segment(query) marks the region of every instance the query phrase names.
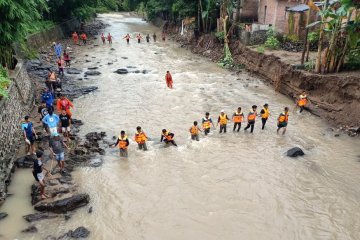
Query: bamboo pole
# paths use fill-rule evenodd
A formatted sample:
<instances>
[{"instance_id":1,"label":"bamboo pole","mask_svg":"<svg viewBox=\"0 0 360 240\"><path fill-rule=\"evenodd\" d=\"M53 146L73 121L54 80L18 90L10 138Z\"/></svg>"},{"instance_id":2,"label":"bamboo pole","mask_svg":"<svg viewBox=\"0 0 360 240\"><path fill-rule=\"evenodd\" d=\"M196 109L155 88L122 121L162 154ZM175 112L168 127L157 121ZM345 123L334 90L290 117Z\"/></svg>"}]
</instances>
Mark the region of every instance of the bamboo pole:
<instances>
[{"instance_id":1,"label":"bamboo pole","mask_svg":"<svg viewBox=\"0 0 360 240\"><path fill-rule=\"evenodd\" d=\"M308 43L308 37L309 29L310 28L306 27L304 43L303 48L301 60L301 65L305 64L304 63L305 55L307 49ZM306 26L308 26L309 25L310 17L311 8L309 6L309 9L307 13ZM306 4L308 4L308 0L306 2Z\"/></svg>"},{"instance_id":2,"label":"bamboo pole","mask_svg":"<svg viewBox=\"0 0 360 240\"><path fill-rule=\"evenodd\" d=\"M321 26L320 27L320 31L318 47L317 55L316 60L315 72L317 73L321 73L322 57L322 49L324 38L324 28L325 24L322 23ZM324 9L326 9L328 5L329 0L325 0L325 2L323 8ZM321 19L322 22L325 20L324 16L322 16Z\"/></svg>"}]
</instances>

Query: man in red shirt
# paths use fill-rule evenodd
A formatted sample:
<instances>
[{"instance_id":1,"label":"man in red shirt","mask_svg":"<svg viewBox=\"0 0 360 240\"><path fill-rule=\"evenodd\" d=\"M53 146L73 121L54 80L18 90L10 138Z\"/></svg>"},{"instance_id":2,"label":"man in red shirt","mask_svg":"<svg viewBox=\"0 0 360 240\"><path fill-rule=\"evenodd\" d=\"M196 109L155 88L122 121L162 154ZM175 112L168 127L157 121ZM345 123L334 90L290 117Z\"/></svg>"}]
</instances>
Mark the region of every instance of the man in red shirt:
<instances>
[{"instance_id":1,"label":"man in red shirt","mask_svg":"<svg viewBox=\"0 0 360 240\"><path fill-rule=\"evenodd\" d=\"M57 109L60 114L63 111L61 110L65 110L68 116L71 118L72 114L70 110L70 108L76 109L75 108L72 102L63 95L61 95L60 99L57 100Z\"/></svg>"}]
</instances>

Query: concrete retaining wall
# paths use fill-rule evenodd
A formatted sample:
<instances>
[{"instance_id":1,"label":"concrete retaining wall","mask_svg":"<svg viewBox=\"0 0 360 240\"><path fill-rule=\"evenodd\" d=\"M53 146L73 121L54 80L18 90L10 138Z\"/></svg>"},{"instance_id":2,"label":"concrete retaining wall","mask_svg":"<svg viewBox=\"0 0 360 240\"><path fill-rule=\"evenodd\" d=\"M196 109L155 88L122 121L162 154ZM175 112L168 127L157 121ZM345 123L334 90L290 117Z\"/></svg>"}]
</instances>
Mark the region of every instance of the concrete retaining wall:
<instances>
[{"instance_id":1,"label":"concrete retaining wall","mask_svg":"<svg viewBox=\"0 0 360 240\"><path fill-rule=\"evenodd\" d=\"M19 59L15 70L10 73L10 77L12 82L9 88L9 98L0 100L0 178L0 205L6 196L6 187L9 181L11 175L11 171L13 167L13 160L17 150L18 151L21 133L20 123L24 116L32 107L34 99L34 89L27 73L25 64Z\"/></svg>"}]
</instances>

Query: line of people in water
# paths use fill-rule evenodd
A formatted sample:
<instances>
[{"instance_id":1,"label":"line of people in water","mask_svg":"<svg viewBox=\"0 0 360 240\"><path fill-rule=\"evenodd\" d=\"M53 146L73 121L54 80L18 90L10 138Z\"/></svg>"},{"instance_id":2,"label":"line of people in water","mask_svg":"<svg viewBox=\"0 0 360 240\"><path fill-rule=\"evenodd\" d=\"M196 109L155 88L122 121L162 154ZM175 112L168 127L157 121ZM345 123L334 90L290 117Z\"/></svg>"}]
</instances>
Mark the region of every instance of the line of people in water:
<instances>
[{"instance_id":1,"label":"line of people in water","mask_svg":"<svg viewBox=\"0 0 360 240\"><path fill-rule=\"evenodd\" d=\"M205 112L205 117L202 118L202 129L199 128L197 121L194 121L192 126L188 129L192 140L199 141L200 132L204 132L205 136L209 134L212 126L215 130L219 124L220 126L219 133L226 133L228 123L230 120L227 114L222 109L217 120L217 125L215 126L209 112ZM253 105L247 116L247 124L243 131L250 129L250 133L253 133L256 120L260 116L262 125L260 129L264 130L268 119L271 116L268 104L266 102L258 115L257 105ZM122 130L119 135L116 142L110 145L112 147L118 146L120 153L120 157L128 157L129 138L124 130ZM280 113L277 119L277 134L282 130L282 134L284 135L286 131L289 119L289 108L285 107L283 112ZM149 139L140 126L137 126L134 138L140 150L148 151L146 143ZM233 128L233 132L239 132L241 128L241 124L245 121L245 115L242 111L242 107L240 107L232 114ZM166 145L170 144L174 146L178 146L174 140L175 134L166 129L162 129L160 140L160 142L164 142ZM295 107L300 107L300 114L304 109L304 108L308 103L308 99L306 93L304 92L300 95Z\"/></svg>"}]
</instances>

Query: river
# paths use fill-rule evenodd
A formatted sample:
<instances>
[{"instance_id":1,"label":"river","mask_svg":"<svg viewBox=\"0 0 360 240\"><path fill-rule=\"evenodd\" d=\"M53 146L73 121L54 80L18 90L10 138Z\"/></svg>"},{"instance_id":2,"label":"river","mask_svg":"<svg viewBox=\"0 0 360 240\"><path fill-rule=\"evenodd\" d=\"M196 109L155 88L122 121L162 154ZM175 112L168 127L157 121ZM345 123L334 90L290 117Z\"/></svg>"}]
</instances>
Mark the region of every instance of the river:
<instances>
[{"instance_id":1,"label":"river","mask_svg":"<svg viewBox=\"0 0 360 240\"><path fill-rule=\"evenodd\" d=\"M69 221L56 219L34 222L40 232L33 234L19 234L24 227L24 220L20 217L32 211L30 204L22 199L31 183L23 170L17 173L11 189L14 193L0 210L9 212L9 217L0 223L1 239L42 239L49 235L57 236L83 225L91 231L90 239L171 240L195 239L199 240L242 239L271 240L288 239L360 239L360 148L359 139L341 135L337 138L324 121L306 112L302 114L291 112L286 136L276 135L276 118L286 105L293 109L293 101L277 93L258 78L245 73L235 74L220 68L216 64L179 47L176 43L169 41L146 44L145 39L139 45L133 38L128 47L122 38L127 33L134 35L140 31L144 37L156 31L160 41L160 32L158 28L127 14L103 14L99 18L110 25L104 32L110 32L114 36L113 51L106 45L86 49L76 58L89 59L93 62L74 64L80 68L99 66L100 76L84 80L84 84L99 86L98 91L75 100L76 109L74 116L85 121L80 134L85 134L91 131L106 131L109 140L124 129L132 139L137 125L141 125L152 140L148 142L149 152L138 151L135 142L131 139L128 160L119 159L118 149L107 149L103 165L98 168L79 168L73 174L81 189L90 194L93 213L87 214L87 208L79 209ZM230 124L226 135L214 131L207 137L201 136L200 142L191 142L188 131L194 120L200 121L207 110L215 121L222 108L230 116L239 105L247 112L254 103L259 107L268 102L272 115L265 130L261 130L260 121L256 123L253 135L247 132L233 133ZM163 147L159 140L162 127L173 131L179 147ZM149 70L148 74L137 74L117 75L114 70L133 65L138 70ZM286 157L285 152L293 146L300 146L307 155L296 159ZM166 89L164 78L167 69L172 72L174 83L174 90ZM23 186L21 191L17 191L15 184Z\"/></svg>"}]
</instances>

